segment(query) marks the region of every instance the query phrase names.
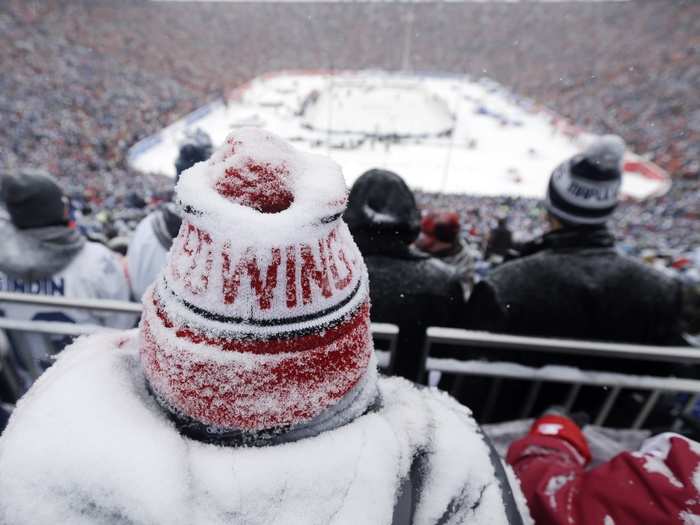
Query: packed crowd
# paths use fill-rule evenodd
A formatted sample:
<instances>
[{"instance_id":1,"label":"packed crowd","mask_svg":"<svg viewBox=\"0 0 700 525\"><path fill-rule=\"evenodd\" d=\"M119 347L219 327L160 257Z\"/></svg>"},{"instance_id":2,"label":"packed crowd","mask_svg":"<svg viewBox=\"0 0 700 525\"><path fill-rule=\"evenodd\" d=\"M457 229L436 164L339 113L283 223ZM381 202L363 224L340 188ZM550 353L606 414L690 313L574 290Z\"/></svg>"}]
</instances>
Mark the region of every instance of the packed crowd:
<instances>
[{"instance_id":1,"label":"packed crowd","mask_svg":"<svg viewBox=\"0 0 700 525\"><path fill-rule=\"evenodd\" d=\"M0 487L0 523L13 525L55 523L115 524L130 522L262 525L272 523L470 524L529 525L665 523L687 525L700 515L697 475L700 453L695 426L687 424L592 466L593 455L583 429L586 417L556 406L552 395L528 431L509 444L505 465L475 420L484 393L479 378L440 386L454 395L414 385L426 382L424 344L427 326L450 326L503 333L662 345L684 345L684 335L700 333L700 287L655 270L618 252L610 230L618 207L625 143L615 135L602 136L553 170L543 200L545 233L525 243L513 240L501 215L498 220L503 243L490 231L488 251L506 261L480 280L474 278L473 252L461 238L458 212L420 213L413 192L399 175L379 168L364 172L347 192L340 167L329 158L307 155L260 127L237 128L216 150L207 141L183 145L177 160L177 205L163 204L139 223L125 260L98 243L87 241L70 219L68 202L55 178L40 170L26 168L2 175L0 221L5 246L0 255L0 291L72 299L141 299L143 308L135 331L136 313L88 311L4 301L2 314L14 321L59 321L113 328L74 342L8 327L2 338L0 397L15 379L29 389L16 406L0 403ZM398 378L380 374L369 321L397 324L396 351L387 371ZM499 412L507 417L525 386L504 381ZM574 355L575 366L597 367L601 358ZM623 364L625 374L643 370L642 358ZM658 404L666 429L676 420L664 405ZM656 364L656 375L674 375L674 364ZM535 367L539 358L526 353L514 359ZM581 393L576 406L588 407L589 397ZM686 400L664 396L679 406Z\"/></svg>"},{"instance_id":2,"label":"packed crowd","mask_svg":"<svg viewBox=\"0 0 700 525\"><path fill-rule=\"evenodd\" d=\"M700 214L697 209L700 198L700 184L693 180L677 178L667 194L641 203L629 201L620 204L616 213L616 221L610 225L621 250L630 255L641 258L653 266L683 275L692 280L700 281ZM539 199L440 194L416 192L419 207L424 210L449 210L459 212L463 237L481 252L485 249L489 234L500 218L505 218L516 241L524 242L542 234L545 228L543 204Z\"/></svg>"},{"instance_id":3,"label":"packed crowd","mask_svg":"<svg viewBox=\"0 0 700 525\"><path fill-rule=\"evenodd\" d=\"M647 203L623 205L622 219L615 232L625 249L666 266L698 266L692 247L697 246L698 159L700 155L700 111L694 98L700 83L698 4L678 1L671 10L657 3L532 4L527 6L490 4L427 5L311 4L284 6L233 4L191 5L136 3L119 6L10 2L0 16L1 91L0 167L42 166L60 179L78 209L83 228L99 237L129 237L139 218L168 197L172 184L161 177L134 173L124 160L128 146L255 75L282 68L410 68L486 75L551 108L587 130L619 133L635 152L648 156L673 174L675 183L668 196ZM462 222L482 243L497 214L508 214L515 234L538 231L538 210L535 201L463 196L419 196L421 206L461 210ZM409 27L410 45L401 57L397 45ZM130 203L134 194L145 202L146 212L134 212ZM291 45L291 39L310 43L305 46Z\"/></svg>"}]
</instances>

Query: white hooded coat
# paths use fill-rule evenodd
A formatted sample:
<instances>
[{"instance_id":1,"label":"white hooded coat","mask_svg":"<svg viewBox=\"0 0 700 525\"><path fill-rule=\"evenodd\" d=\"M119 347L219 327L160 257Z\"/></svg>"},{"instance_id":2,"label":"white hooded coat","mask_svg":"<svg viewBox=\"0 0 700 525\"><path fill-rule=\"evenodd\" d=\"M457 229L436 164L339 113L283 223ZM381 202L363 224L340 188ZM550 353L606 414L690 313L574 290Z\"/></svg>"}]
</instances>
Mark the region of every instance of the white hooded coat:
<instances>
[{"instance_id":1,"label":"white hooded coat","mask_svg":"<svg viewBox=\"0 0 700 525\"><path fill-rule=\"evenodd\" d=\"M396 500L417 456L422 458L421 483L414 501L413 524L463 523L476 524L508 524L498 479L489 458L489 450L467 408L439 391L418 389L403 379L378 379L379 407L341 426L295 442L263 447L226 447L193 441L181 435L161 407L149 396L139 359L135 332L84 337L69 348L21 401L0 441L0 523L6 525L81 524L166 524L170 525L217 524L391 524Z\"/></svg>"}]
</instances>

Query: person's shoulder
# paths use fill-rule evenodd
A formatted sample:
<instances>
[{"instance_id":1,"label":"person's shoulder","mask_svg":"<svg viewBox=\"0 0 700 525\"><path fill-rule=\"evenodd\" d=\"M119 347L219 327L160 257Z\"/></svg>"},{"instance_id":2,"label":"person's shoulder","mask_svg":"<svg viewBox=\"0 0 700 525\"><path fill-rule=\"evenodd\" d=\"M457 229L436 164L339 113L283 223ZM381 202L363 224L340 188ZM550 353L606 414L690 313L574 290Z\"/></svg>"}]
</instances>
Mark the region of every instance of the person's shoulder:
<instances>
[{"instance_id":1,"label":"person's shoulder","mask_svg":"<svg viewBox=\"0 0 700 525\"><path fill-rule=\"evenodd\" d=\"M127 390L125 379L135 383L140 381L133 377L135 368L132 364L139 357L136 349L137 333L133 330L124 332L107 332L80 338L63 350L57 360L39 379L25 395L15 411L13 422L8 428L8 435L15 433L30 435L48 433L57 420L66 421L74 416L78 417L83 410L88 411L95 407L91 405L91 399L106 389ZM36 414L52 413L52 418L39 417ZM119 396L125 393L120 391Z\"/></svg>"},{"instance_id":2,"label":"person's shoulder","mask_svg":"<svg viewBox=\"0 0 700 525\"><path fill-rule=\"evenodd\" d=\"M151 499L143 495L162 482L164 476L173 475L174 454L182 445L180 436L150 397L139 362L137 332L104 333L81 338L62 352L57 360L39 379L18 404L3 435L0 455L0 516L14 516L6 523L87 523L92 516L95 523L113 523L107 517L110 509L121 508L125 500L146 506ZM27 494L44 494L40 509ZM142 507L124 509L125 519L139 513ZM39 485L56 489L43 491ZM179 503L173 499L168 505Z\"/></svg>"},{"instance_id":3,"label":"person's shoulder","mask_svg":"<svg viewBox=\"0 0 700 525\"><path fill-rule=\"evenodd\" d=\"M509 524L502 498L502 490L492 459L491 450L472 415L471 411L446 393L434 388L418 386L402 378L383 378L380 382L380 391L383 404L389 410L400 412L397 428L408 426L411 430L410 435L419 445L417 452L423 466L418 482L421 492L430 496L421 500L416 508L415 522L422 523L460 522L468 516L477 520L497 524Z\"/></svg>"},{"instance_id":4,"label":"person's shoulder","mask_svg":"<svg viewBox=\"0 0 700 525\"><path fill-rule=\"evenodd\" d=\"M647 278L669 283L679 281L678 278L670 273L666 273L658 269L651 266L640 259L627 255L616 252L613 263L628 270L633 271Z\"/></svg>"},{"instance_id":5,"label":"person's shoulder","mask_svg":"<svg viewBox=\"0 0 700 525\"><path fill-rule=\"evenodd\" d=\"M155 236L155 233L153 231L153 223L157 218L157 214L161 213L160 210L155 210L150 213L140 221L135 230L132 238L132 242L136 241L141 238L146 237Z\"/></svg>"},{"instance_id":6,"label":"person's shoulder","mask_svg":"<svg viewBox=\"0 0 700 525\"><path fill-rule=\"evenodd\" d=\"M107 260L116 264L119 255L117 254L101 243L90 241L86 241L80 254L83 258L88 260L93 264L99 260Z\"/></svg>"},{"instance_id":7,"label":"person's shoulder","mask_svg":"<svg viewBox=\"0 0 700 525\"><path fill-rule=\"evenodd\" d=\"M422 272L427 276L447 282L458 280L458 272L455 267L435 257L428 257L417 262L417 264L421 269Z\"/></svg>"},{"instance_id":8,"label":"person's shoulder","mask_svg":"<svg viewBox=\"0 0 700 525\"><path fill-rule=\"evenodd\" d=\"M121 265L119 255L100 243L87 241L80 253L76 258L72 266L74 271L80 272L81 276L86 279L91 281L100 282L105 278L110 279L110 278L119 279L124 276L124 270Z\"/></svg>"},{"instance_id":9,"label":"person's shoulder","mask_svg":"<svg viewBox=\"0 0 700 525\"><path fill-rule=\"evenodd\" d=\"M514 279L521 279L528 275L532 276L531 271L536 268L545 267L555 264L556 255L546 251L542 251L507 261L493 269L489 273L486 280L493 283Z\"/></svg>"},{"instance_id":10,"label":"person's shoulder","mask_svg":"<svg viewBox=\"0 0 700 525\"><path fill-rule=\"evenodd\" d=\"M478 427L472 416L471 410L458 402L450 395L436 388L419 385L400 377L382 377L379 381L379 389L383 407L394 409L395 407L406 408L412 413L422 412L427 415L435 424L446 423L448 419L454 420L463 431L477 431ZM408 417L408 413L403 415Z\"/></svg>"}]
</instances>

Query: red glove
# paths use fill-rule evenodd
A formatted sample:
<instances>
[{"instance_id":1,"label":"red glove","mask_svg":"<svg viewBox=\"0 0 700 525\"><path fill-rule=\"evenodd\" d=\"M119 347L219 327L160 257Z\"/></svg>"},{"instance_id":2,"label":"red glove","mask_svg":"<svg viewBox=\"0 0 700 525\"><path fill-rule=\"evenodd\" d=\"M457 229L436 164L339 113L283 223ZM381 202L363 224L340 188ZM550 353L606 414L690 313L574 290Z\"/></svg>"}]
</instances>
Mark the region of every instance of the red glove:
<instances>
[{"instance_id":1,"label":"red glove","mask_svg":"<svg viewBox=\"0 0 700 525\"><path fill-rule=\"evenodd\" d=\"M591 459L591 454L586 440L580 428L569 418L559 415L544 415L535 421L530 429L529 434L559 438L565 441L575 448L578 453L585 459L585 464L589 463Z\"/></svg>"}]
</instances>

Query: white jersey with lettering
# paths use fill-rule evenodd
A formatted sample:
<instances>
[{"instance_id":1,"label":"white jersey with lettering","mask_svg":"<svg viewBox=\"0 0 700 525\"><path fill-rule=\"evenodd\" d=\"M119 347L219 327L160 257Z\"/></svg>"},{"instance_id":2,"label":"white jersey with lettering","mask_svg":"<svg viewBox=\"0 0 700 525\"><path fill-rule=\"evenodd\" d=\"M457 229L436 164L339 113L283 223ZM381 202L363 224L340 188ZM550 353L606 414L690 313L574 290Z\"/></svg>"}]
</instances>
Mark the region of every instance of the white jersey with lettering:
<instances>
[{"instance_id":1,"label":"white jersey with lettering","mask_svg":"<svg viewBox=\"0 0 700 525\"><path fill-rule=\"evenodd\" d=\"M64 269L48 277L32 280L10 277L0 272L0 291L19 293L28 295L80 299L104 299L128 301L130 296L128 282L121 262L116 254L99 243L86 242L84 246ZM120 329L133 327L138 317L133 314L122 314L55 307L2 303L0 307L0 317L25 321L56 321L80 324L91 324ZM22 362L32 375L37 375L45 365L47 354L61 350L70 339L63 336L51 336L49 347L45 336L34 333L10 331L9 335L14 349Z\"/></svg>"},{"instance_id":2,"label":"white jersey with lettering","mask_svg":"<svg viewBox=\"0 0 700 525\"><path fill-rule=\"evenodd\" d=\"M168 252L162 245L155 234L153 223L156 219L156 211L141 221L135 231L132 239L129 244L127 256L127 266L133 294L135 300L141 300L146 290L156 278L165 265Z\"/></svg>"}]
</instances>

